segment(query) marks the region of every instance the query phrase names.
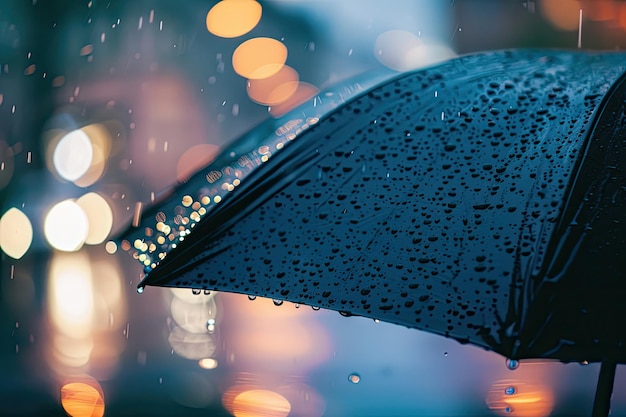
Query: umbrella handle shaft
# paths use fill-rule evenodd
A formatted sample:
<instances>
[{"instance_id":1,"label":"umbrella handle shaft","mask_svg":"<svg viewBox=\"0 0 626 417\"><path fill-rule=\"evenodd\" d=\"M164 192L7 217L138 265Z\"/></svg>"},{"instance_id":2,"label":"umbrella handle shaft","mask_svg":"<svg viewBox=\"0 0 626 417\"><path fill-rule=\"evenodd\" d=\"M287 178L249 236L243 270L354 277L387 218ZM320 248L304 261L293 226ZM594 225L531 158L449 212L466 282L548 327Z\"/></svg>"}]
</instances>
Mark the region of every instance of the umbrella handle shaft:
<instances>
[{"instance_id":1,"label":"umbrella handle shaft","mask_svg":"<svg viewBox=\"0 0 626 417\"><path fill-rule=\"evenodd\" d=\"M606 417L609 415L610 407L610 402L612 394L617 363L611 360L602 361L594 400L592 417Z\"/></svg>"}]
</instances>

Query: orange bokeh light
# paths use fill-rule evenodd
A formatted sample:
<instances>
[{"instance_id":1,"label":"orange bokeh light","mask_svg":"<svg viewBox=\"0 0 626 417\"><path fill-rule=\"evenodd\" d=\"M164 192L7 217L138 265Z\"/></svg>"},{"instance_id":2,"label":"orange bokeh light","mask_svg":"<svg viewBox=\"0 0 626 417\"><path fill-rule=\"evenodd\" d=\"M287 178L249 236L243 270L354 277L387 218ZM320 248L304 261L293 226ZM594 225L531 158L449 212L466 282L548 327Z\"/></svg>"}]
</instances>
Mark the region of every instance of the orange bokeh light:
<instances>
[{"instance_id":1,"label":"orange bokeh light","mask_svg":"<svg viewBox=\"0 0 626 417\"><path fill-rule=\"evenodd\" d=\"M61 388L61 403L66 413L72 417L101 417L104 415L105 407L102 390L97 381L93 380L90 384L82 382L74 382L66 384Z\"/></svg>"},{"instance_id":2,"label":"orange bokeh light","mask_svg":"<svg viewBox=\"0 0 626 417\"><path fill-rule=\"evenodd\" d=\"M252 79L248 81L247 88L247 93L252 100L260 104L270 106L279 104L289 99L296 91L299 85L299 77L297 72L293 68L284 65L277 73L270 77L257 80Z\"/></svg>"},{"instance_id":3,"label":"orange bokeh light","mask_svg":"<svg viewBox=\"0 0 626 417\"><path fill-rule=\"evenodd\" d=\"M209 144L199 144L192 147L185 151L178 161L176 170L177 174L177 178L179 182L184 182L188 180L190 176L198 170L209 164L217 155L219 151L219 147L217 145Z\"/></svg>"},{"instance_id":4,"label":"orange bokeh light","mask_svg":"<svg viewBox=\"0 0 626 417\"><path fill-rule=\"evenodd\" d=\"M543 16L552 24L559 29L568 31L572 31L578 29L579 23L579 13L582 6L579 0L543 0L539 3Z\"/></svg>"},{"instance_id":5,"label":"orange bokeh light","mask_svg":"<svg viewBox=\"0 0 626 417\"><path fill-rule=\"evenodd\" d=\"M272 106L270 109L270 114L275 117L280 117L313 97L319 93L319 89L313 85L303 82L299 82L296 91L285 101L277 105Z\"/></svg>"},{"instance_id":6,"label":"orange bokeh light","mask_svg":"<svg viewBox=\"0 0 626 417\"><path fill-rule=\"evenodd\" d=\"M256 417L260 416L269 417L285 417L291 412L291 405L287 399L281 395L272 391L260 389L254 389L242 392L234 398L232 406L232 412L235 417Z\"/></svg>"},{"instance_id":7,"label":"orange bokeh light","mask_svg":"<svg viewBox=\"0 0 626 417\"><path fill-rule=\"evenodd\" d=\"M236 73L243 77L250 79L261 79L270 77L278 72L284 66L287 56L287 49L284 44L274 39L263 37L257 37L244 42L237 47L233 54L232 61L233 67Z\"/></svg>"},{"instance_id":8,"label":"orange bokeh light","mask_svg":"<svg viewBox=\"0 0 626 417\"><path fill-rule=\"evenodd\" d=\"M262 14L262 7L256 0L223 0L212 7L206 17L206 25L209 32L217 36L225 38L234 38L245 34L252 30L259 22Z\"/></svg>"},{"instance_id":9,"label":"orange bokeh light","mask_svg":"<svg viewBox=\"0 0 626 417\"><path fill-rule=\"evenodd\" d=\"M492 385L486 399L487 406L498 415L504 416L513 415L523 417L548 417L554 406L554 400L552 392L545 386L527 384L518 381L510 380L501 380Z\"/></svg>"}]
</instances>

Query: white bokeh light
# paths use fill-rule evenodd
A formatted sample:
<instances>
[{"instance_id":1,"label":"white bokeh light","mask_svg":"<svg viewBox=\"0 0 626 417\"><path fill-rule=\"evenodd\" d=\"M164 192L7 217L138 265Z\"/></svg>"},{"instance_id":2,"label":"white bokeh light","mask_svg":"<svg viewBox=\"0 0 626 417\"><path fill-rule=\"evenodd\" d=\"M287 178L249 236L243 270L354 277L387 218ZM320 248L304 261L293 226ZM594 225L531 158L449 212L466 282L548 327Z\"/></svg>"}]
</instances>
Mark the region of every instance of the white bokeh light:
<instances>
[{"instance_id":1,"label":"white bokeh light","mask_svg":"<svg viewBox=\"0 0 626 417\"><path fill-rule=\"evenodd\" d=\"M83 209L77 203L72 200L65 200L53 206L47 214L44 221L44 232L47 242L54 248L59 250L68 252L75 251L81 248L87 237L89 229L88 219Z\"/></svg>"},{"instance_id":2,"label":"white bokeh light","mask_svg":"<svg viewBox=\"0 0 626 417\"><path fill-rule=\"evenodd\" d=\"M75 181L82 177L87 172L91 165L93 157L93 147L89 138L82 129L78 129L68 133L60 139L54 150L53 157L54 168L61 177L70 181Z\"/></svg>"},{"instance_id":3,"label":"white bokeh light","mask_svg":"<svg viewBox=\"0 0 626 417\"><path fill-rule=\"evenodd\" d=\"M17 208L10 208L0 219L0 248L9 256L15 259L20 259L27 251L32 243L33 231L31 223L27 216Z\"/></svg>"},{"instance_id":4,"label":"white bokeh light","mask_svg":"<svg viewBox=\"0 0 626 417\"><path fill-rule=\"evenodd\" d=\"M87 217L89 225L88 233L84 243L91 245L101 244L107 237L112 229L113 217L111 208L105 199L97 193L90 192L79 198L76 202L83 210Z\"/></svg>"}]
</instances>

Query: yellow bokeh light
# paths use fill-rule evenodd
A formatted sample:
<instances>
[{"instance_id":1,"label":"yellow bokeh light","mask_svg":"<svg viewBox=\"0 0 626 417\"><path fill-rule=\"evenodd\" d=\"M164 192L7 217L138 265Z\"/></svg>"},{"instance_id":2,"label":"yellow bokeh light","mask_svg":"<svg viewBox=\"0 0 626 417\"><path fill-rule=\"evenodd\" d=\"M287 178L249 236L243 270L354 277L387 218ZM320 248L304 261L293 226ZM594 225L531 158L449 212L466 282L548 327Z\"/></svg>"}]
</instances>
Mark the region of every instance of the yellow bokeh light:
<instances>
[{"instance_id":1,"label":"yellow bokeh light","mask_svg":"<svg viewBox=\"0 0 626 417\"><path fill-rule=\"evenodd\" d=\"M51 350L49 359L51 367L55 370L57 374L64 374L70 369L78 369L83 367L88 364L92 353L94 349L94 343L93 338L89 337L81 338L75 338L62 334L54 334L52 337L52 342L49 346Z\"/></svg>"},{"instance_id":2,"label":"yellow bokeh light","mask_svg":"<svg viewBox=\"0 0 626 417\"><path fill-rule=\"evenodd\" d=\"M44 232L47 242L54 248L62 251L71 252L80 249L87 238L89 226L88 219L84 211L77 203L72 200L65 200L52 207L45 217L44 224Z\"/></svg>"},{"instance_id":3,"label":"yellow bokeh light","mask_svg":"<svg viewBox=\"0 0 626 417\"><path fill-rule=\"evenodd\" d=\"M249 97L254 101L260 104L272 106L283 102L290 98L296 91L299 85L299 77L297 72L293 68L284 65L277 73L270 77L258 80L249 80L247 86L247 92Z\"/></svg>"},{"instance_id":4,"label":"yellow bokeh light","mask_svg":"<svg viewBox=\"0 0 626 417\"><path fill-rule=\"evenodd\" d=\"M15 259L21 258L27 251L32 243L33 233L31 222L23 212L16 208L10 208L0 219L0 246L3 252Z\"/></svg>"},{"instance_id":5,"label":"yellow bokeh light","mask_svg":"<svg viewBox=\"0 0 626 417\"><path fill-rule=\"evenodd\" d=\"M73 182L80 187L87 187L93 184L101 178L105 170L107 162L111 149L111 137L108 129L103 124L94 124L85 126L80 129L88 138L91 144L92 150L92 157L88 168L85 173Z\"/></svg>"},{"instance_id":6,"label":"yellow bokeh light","mask_svg":"<svg viewBox=\"0 0 626 417\"><path fill-rule=\"evenodd\" d=\"M232 405L232 412L235 417L255 417L259 416L272 417L284 417L288 416L291 410L291 405L285 397L275 392L262 389L254 389L242 392L234 398Z\"/></svg>"},{"instance_id":7,"label":"yellow bokeh light","mask_svg":"<svg viewBox=\"0 0 626 417\"><path fill-rule=\"evenodd\" d=\"M270 110L270 114L275 117L279 117L292 110L299 105L302 104L319 93L319 89L313 85L303 82L299 82L296 91L285 101L277 105L271 106Z\"/></svg>"},{"instance_id":8,"label":"yellow bokeh light","mask_svg":"<svg viewBox=\"0 0 626 417\"><path fill-rule=\"evenodd\" d=\"M262 7L256 0L222 0L210 9L206 17L206 24L208 31L217 36L227 38L234 38L245 34L252 30L259 22L262 14Z\"/></svg>"},{"instance_id":9,"label":"yellow bokeh light","mask_svg":"<svg viewBox=\"0 0 626 417\"><path fill-rule=\"evenodd\" d=\"M99 386L97 388L89 384L81 382L73 382L64 385L61 389L61 403L63 408L68 415L72 417L101 417L104 415L105 407L103 395Z\"/></svg>"},{"instance_id":10,"label":"yellow bokeh light","mask_svg":"<svg viewBox=\"0 0 626 417\"><path fill-rule=\"evenodd\" d=\"M86 244L94 245L102 243L108 236L111 230L113 222L113 217L111 208L105 199L98 194L92 192L84 195L76 200L76 204L82 208L87 217L89 226L87 235L85 241Z\"/></svg>"},{"instance_id":11,"label":"yellow bokeh light","mask_svg":"<svg viewBox=\"0 0 626 417\"><path fill-rule=\"evenodd\" d=\"M48 303L49 317L59 332L76 339L88 337L92 333L93 321L94 298L90 263L86 254L82 253L74 254L58 254L54 256L50 264L48 282Z\"/></svg>"},{"instance_id":12,"label":"yellow bokeh light","mask_svg":"<svg viewBox=\"0 0 626 417\"><path fill-rule=\"evenodd\" d=\"M107 253L111 254L115 254L116 253L118 249L118 245L113 241L108 241L105 245L105 249Z\"/></svg>"},{"instance_id":13,"label":"yellow bokeh light","mask_svg":"<svg viewBox=\"0 0 626 417\"><path fill-rule=\"evenodd\" d=\"M579 15L581 7L581 2L577 0L542 0L539 5L543 15L552 25L561 30L572 31L578 29L579 25Z\"/></svg>"},{"instance_id":14,"label":"yellow bokeh light","mask_svg":"<svg viewBox=\"0 0 626 417\"><path fill-rule=\"evenodd\" d=\"M213 358L203 358L198 361L198 363L201 368L209 370L217 368L218 364L217 360Z\"/></svg>"},{"instance_id":15,"label":"yellow bokeh light","mask_svg":"<svg viewBox=\"0 0 626 417\"><path fill-rule=\"evenodd\" d=\"M54 149L52 159L54 167L58 174L63 178L69 181L75 181L85 174L88 170L92 162L93 156L93 146L88 136L81 129L77 129L68 133L61 138Z\"/></svg>"},{"instance_id":16,"label":"yellow bokeh light","mask_svg":"<svg viewBox=\"0 0 626 417\"><path fill-rule=\"evenodd\" d=\"M282 68L286 61L287 55L287 49L284 44L274 39L263 37L257 37L244 42L237 47L233 54L232 61L233 67L236 73L243 77L250 79L261 79L270 77L275 74Z\"/></svg>"}]
</instances>

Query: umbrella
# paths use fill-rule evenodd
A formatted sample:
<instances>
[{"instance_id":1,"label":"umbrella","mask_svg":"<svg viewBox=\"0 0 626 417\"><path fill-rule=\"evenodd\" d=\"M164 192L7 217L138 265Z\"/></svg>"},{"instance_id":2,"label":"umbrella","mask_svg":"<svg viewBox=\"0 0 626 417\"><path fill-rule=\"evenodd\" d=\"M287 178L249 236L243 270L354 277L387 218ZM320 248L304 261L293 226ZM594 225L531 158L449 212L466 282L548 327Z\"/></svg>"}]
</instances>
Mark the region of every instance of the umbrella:
<instances>
[{"instance_id":1,"label":"umbrella","mask_svg":"<svg viewBox=\"0 0 626 417\"><path fill-rule=\"evenodd\" d=\"M146 274L138 289L148 285L183 287L245 293L301 303L374 318L435 333L493 350L510 359L549 358L567 362L603 362L593 415L607 414L616 364L626 362L626 335L621 324L626 323L625 240L626 163L625 54L519 50L491 52L461 57L433 67L399 75L380 74L352 81L320 94L309 103L279 119L267 122L226 149L214 162L168 194L168 198L146 211L123 238L122 246L144 265Z\"/></svg>"}]
</instances>

